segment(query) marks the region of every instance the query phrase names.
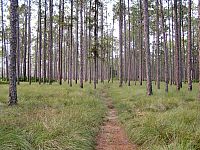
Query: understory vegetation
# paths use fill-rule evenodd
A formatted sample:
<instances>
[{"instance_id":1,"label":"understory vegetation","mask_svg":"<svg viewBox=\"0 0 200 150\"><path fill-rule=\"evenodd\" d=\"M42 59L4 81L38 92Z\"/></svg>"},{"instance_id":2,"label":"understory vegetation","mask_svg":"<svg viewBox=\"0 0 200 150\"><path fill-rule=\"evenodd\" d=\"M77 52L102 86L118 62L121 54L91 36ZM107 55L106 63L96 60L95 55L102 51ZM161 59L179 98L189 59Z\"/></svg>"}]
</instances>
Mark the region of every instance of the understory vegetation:
<instances>
[{"instance_id":1,"label":"understory vegetation","mask_svg":"<svg viewBox=\"0 0 200 150\"><path fill-rule=\"evenodd\" d=\"M78 85L71 88L65 84L61 86L55 83L53 86L45 85L40 85L34 83L30 86L26 83L22 83L18 88L18 96L19 104L13 107L7 107L8 93L8 85L2 84L0 87L0 150L18 150L16 149L25 150L62 150L66 149L75 150L85 150L94 149L95 145L95 137L99 129L100 124L102 121L106 111L102 101L100 101L98 96L92 86L88 85L83 89L80 89Z\"/></svg>"},{"instance_id":2,"label":"understory vegetation","mask_svg":"<svg viewBox=\"0 0 200 150\"><path fill-rule=\"evenodd\" d=\"M101 97L103 93L108 93L105 95L111 98L118 112L119 119L126 131L129 138L132 143L137 144L139 149L160 150L195 150L200 149L200 105L197 99L198 91L198 83L193 84L193 91L189 92L184 84L181 91L176 92L176 87L172 86L169 90L169 94L164 92L164 83L161 84L161 90L154 90L153 96L145 96L145 83L141 86L131 86L123 85L123 88L119 88L117 81L112 84L105 83L98 86L97 90L93 89L92 85L86 84L84 89L80 89L78 85L71 87L65 84L61 86L55 83L51 86L47 85L39 85L34 83L31 87L26 83L22 83L18 88L19 104L13 107L7 107L8 91L8 84L1 84L0 89L1 93L0 98L0 150L6 150L21 149L28 150L45 149L43 150L61 149L84 150L95 149L96 136L100 126L106 113L106 109Z\"/></svg>"},{"instance_id":3,"label":"understory vegetation","mask_svg":"<svg viewBox=\"0 0 200 150\"><path fill-rule=\"evenodd\" d=\"M200 149L200 104L197 99L198 91L198 84L194 84L193 91L189 92L187 89L187 85L183 85L183 89L177 93L176 89L172 86L169 90L169 93L165 93L164 88L164 84L161 84L161 90L154 90L153 96L146 96L145 91L146 85L140 86L139 85L130 87L125 85L121 88L118 87L118 82L113 84L106 84L103 90L108 92L108 96L112 97L115 106L118 111L119 118L127 133L132 142L138 145L140 149L159 150L195 150Z\"/></svg>"}]
</instances>

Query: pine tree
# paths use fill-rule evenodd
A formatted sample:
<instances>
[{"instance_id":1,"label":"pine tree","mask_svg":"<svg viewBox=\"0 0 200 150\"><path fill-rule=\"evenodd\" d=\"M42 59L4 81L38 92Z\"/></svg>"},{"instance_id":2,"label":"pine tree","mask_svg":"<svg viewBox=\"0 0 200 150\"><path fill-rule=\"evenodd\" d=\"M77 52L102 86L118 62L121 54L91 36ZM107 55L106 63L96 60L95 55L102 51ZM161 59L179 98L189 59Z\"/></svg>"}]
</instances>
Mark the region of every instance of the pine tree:
<instances>
[{"instance_id":1,"label":"pine tree","mask_svg":"<svg viewBox=\"0 0 200 150\"><path fill-rule=\"evenodd\" d=\"M18 17L17 18L18 8L18 0L10 0L10 26L11 30L10 47L10 73L9 82L10 80L9 87L9 104L10 106L18 104L17 103L17 95L16 74L16 58L17 40L16 24Z\"/></svg>"},{"instance_id":2,"label":"pine tree","mask_svg":"<svg viewBox=\"0 0 200 150\"><path fill-rule=\"evenodd\" d=\"M150 52L149 37L149 21L148 6L148 0L143 0L143 3L144 7L143 5L144 17L144 31L145 43L146 59L146 70L147 86L147 95L151 95L153 94L152 89L151 73L151 69L150 56Z\"/></svg>"}]
</instances>

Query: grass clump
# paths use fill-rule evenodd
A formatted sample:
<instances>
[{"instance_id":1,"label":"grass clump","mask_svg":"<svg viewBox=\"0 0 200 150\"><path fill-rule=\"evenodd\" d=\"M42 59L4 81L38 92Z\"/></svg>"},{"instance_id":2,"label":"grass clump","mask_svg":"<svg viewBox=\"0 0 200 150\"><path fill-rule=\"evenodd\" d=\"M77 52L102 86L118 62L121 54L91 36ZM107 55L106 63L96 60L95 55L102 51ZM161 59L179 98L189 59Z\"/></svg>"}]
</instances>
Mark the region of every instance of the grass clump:
<instances>
[{"instance_id":1,"label":"grass clump","mask_svg":"<svg viewBox=\"0 0 200 150\"><path fill-rule=\"evenodd\" d=\"M95 143L95 137L105 114L105 107L96 94L92 87L88 84L84 89L80 89L78 85L71 88L64 84L61 86L57 84L51 85L39 85L34 83L30 87L27 83L23 83L18 87L19 105L12 107L7 107L8 93L8 85L1 85L0 88L1 93L0 96L0 150L11 150L15 149L34 150L42 149L47 150L64 150L68 149L79 150L85 150L94 149Z\"/></svg>"},{"instance_id":2,"label":"grass clump","mask_svg":"<svg viewBox=\"0 0 200 150\"><path fill-rule=\"evenodd\" d=\"M180 92L176 92L175 87L169 87L169 93L165 93L164 88L164 84L161 85L161 90L157 90L155 86L153 96L146 96L146 85L140 86L138 85L129 87L124 85L122 89L117 86L118 83L112 84L104 86L108 89L105 89L112 98L116 108L118 110L119 118L125 128L130 139L142 149L159 150L195 150L200 149L200 103L196 100L198 93L198 84L194 84L193 91L191 92L187 91L187 87L188 86L184 85Z\"/></svg>"}]
</instances>

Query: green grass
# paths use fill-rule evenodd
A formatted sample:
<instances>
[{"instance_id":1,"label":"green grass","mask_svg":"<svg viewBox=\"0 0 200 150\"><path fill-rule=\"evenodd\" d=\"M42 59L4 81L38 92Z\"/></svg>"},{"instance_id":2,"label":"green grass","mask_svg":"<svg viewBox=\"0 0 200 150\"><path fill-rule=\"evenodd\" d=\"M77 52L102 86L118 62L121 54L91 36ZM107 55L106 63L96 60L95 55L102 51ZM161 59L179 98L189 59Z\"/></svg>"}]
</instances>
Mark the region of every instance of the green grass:
<instances>
[{"instance_id":1,"label":"green grass","mask_svg":"<svg viewBox=\"0 0 200 150\"><path fill-rule=\"evenodd\" d=\"M68 149L73 150L86 150L95 149L95 138L106 111L105 105L103 104L101 95L102 91L107 92L108 96L112 97L115 106L118 112L120 120L132 142L138 145L140 149L159 150L196 150L200 149L200 105L197 100L198 92L198 84L194 84L192 92L187 91L187 85L183 84L183 88L179 93L174 86L169 87L169 93L165 93L163 82L159 91L153 86L153 96L146 96L145 82L143 86L138 85L129 87L125 85L120 89L117 82L111 84L100 84L97 90L93 90L93 85L85 84L84 89L82 89L77 85L71 88L65 83L61 86L55 83L51 86L47 85L39 85L34 83L30 87L27 82L22 84L18 87L19 105L12 107L7 107L8 93L8 84L0 84L0 150L39 150L64 150Z\"/></svg>"},{"instance_id":2,"label":"green grass","mask_svg":"<svg viewBox=\"0 0 200 150\"><path fill-rule=\"evenodd\" d=\"M95 137L99 129L99 127L105 115L106 109L99 97L93 89L93 87L88 84L82 90L78 85L71 88L65 83L61 86L55 83L52 86L48 85L39 85L35 83L29 87L28 83L24 83L18 86L19 105L12 107L7 107L8 93L8 85L2 84L0 86L0 150L49 150L64 150L68 149L73 150L87 150L95 148Z\"/></svg>"},{"instance_id":3,"label":"green grass","mask_svg":"<svg viewBox=\"0 0 200 150\"><path fill-rule=\"evenodd\" d=\"M156 87L153 87L153 96L146 96L146 89L145 85L141 86L138 85L129 87L125 85L120 89L117 82L113 84L107 84L101 89L107 91L109 96L112 97L115 106L118 111L120 121L121 121L128 135L132 142L138 145L140 149L159 150L195 150L200 149L200 104L197 99L198 93L198 84L194 84L193 91L189 92L187 89L187 85L183 85L183 89L179 92L177 92L175 87L169 87L169 92L167 95L164 90L164 84L161 85L161 89L157 91Z\"/></svg>"}]
</instances>

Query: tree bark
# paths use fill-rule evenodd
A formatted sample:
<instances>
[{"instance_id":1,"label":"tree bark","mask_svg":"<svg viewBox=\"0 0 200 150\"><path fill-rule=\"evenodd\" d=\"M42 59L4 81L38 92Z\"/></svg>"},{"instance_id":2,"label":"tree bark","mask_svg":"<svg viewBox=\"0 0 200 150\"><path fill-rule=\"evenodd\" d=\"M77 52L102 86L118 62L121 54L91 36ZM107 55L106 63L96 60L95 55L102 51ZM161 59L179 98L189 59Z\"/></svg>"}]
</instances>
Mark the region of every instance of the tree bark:
<instances>
[{"instance_id":1,"label":"tree bark","mask_svg":"<svg viewBox=\"0 0 200 150\"><path fill-rule=\"evenodd\" d=\"M46 22L47 24L46 19L46 17L47 13L46 15L47 7L47 0L45 0L45 5L44 20L44 42L43 47L44 45L43 50L43 83L47 82L46 81L46 53L47 43L46 45L47 41L46 43L47 36L46 31Z\"/></svg>"},{"instance_id":2,"label":"tree bark","mask_svg":"<svg viewBox=\"0 0 200 150\"><path fill-rule=\"evenodd\" d=\"M18 104L17 103L17 95L16 76L16 58L17 40L16 24L18 17L17 19L18 7L18 0L10 0L10 26L11 30L10 47L10 64L9 83L9 104L10 106Z\"/></svg>"},{"instance_id":3,"label":"tree bark","mask_svg":"<svg viewBox=\"0 0 200 150\"><path fill-rule=\"evenodd\" d=\"M191 71L191 39L192 41L191 36L191 0L188 0L188 41L187 39L188 43L188 56L187 54L188 58L188 63L187 70L188 84L188 90L191 91L192 91L192 86Z\"/></svg>"},{"instance_id":4,"label":"tree bark","mask_svg":"<svg viewBox=\"0 0 200 150\"><path fill-rule=\"evenodd\" d=\"M151 73L151 69L150 56L150 52L149 37L149 22L148 7L148 0L143 0L143 2L144 8L143 6L144 12L144 31L145 41L144 39L145 43L146 57L146 70L147 86L147 95L151 95L153 94L152 89Z\"/></svg>"},{"instance_id":5,"label":"tree bark","mask_svg":"<svg viewBox=\"0 0 200 150\"><path fill-rule=\"evenodd\" d=\"M120 48L119 46L120 52L119 56L120 54L120 70L119 74L120 74L119 76L120 80L119 87L122 87L123 79L123 55L122 57L123 45L122 33L123 19L123 14L122 16L123 10L122 11L123 7L122 0L120 0L119 15L119 42Z\"/></svg>"},{"instance_id":6,"label":"tree bark","mask_svg":"<svg viewBox=\"0 0 200 150\"><path fill-rule=\"evenodd\" d=\"M139 3L140 7L140 29L139 36L140 40L139 38L140 46L140 54L139 58L140 56L139 69L139 79L140 85L142 85L143 77L143 35L142 30L143 26L142 21L143 18L142 17L143 13L142 15L142 0L140 0L140 5Z\"/></svg>"},{"instance_id":7,"label":"tree bark","mask_svg":"<svg viewBox=\"0 0 200 150\"><path fill-rule=\"evenodd\" d=\"M25 3L25 13L24 11L25 19L25 23L24 38L24 51L23 66L23 80L26 81L27 80L26 71L26 62L27 56L26 58L27 52L27 6Z\"/></svg>"},{"instance_id":8,"label":"tree bark","mask_svg":"<svg viewBox=\"0 0 200 150\"><path fill-rule=\"evenodd\" d=\"M70 87L72 87L72 59L73 45L73 39L72 41L73 35L73 0L71 0L71 25L70 23L71 26L70 33L71 31L70 35L70 39L71 37L70 42L70 55L69 58L70 56L69 62L70 60L69 71L69 75Z\"/></svg>"},{"instance_id":9,"label":"tree bark","mask_svg":"<svg viewBox=\"0 0 200 150\"><path fill-rule=\"evenodd\" d=\"M4 41L3 43L4 39L4 20L3 15L4 17L3 13L4 15L3 4L3 0L1 0L1 9L2 17L1 15L2 29L2 38L1 36L2 40L2 44L1 42L2 46L2 61L1 66L2 64L1 69L1 76L3 81L4 75Z\"/></svg>"},{"instance_id":10,"label":"tree bark","mask_svg":"<svg viewBox=\"0 0 200 150\"><path fill-rule=\"evenodd\" d=\"M131 33L130 35L131 31L131 25L130 10L130 1L128 0L128 86L130 86L131 78L131 64L132 60L131 45Z\"/></svg>"},{"instance_id":11,"label":"tree bark","mask_svg":"<svg viewBox=\"0 0 200 150\"><path fill-rule=\"evenodd\" d=\"M53 79L53 0L49 0L49 16L50 22L49 37L49 83L51 86Z\"/></svg>"},{"instance_id":12,"label":"tree bark","mask_svg":"<svg viewBox=\"0 0 200 150\"><path fill-rule=\"evenodd\" d=\"M160 43L159 39L160 35L159 31L160 33L159 28L159 6L158 8L159 4L159 0L156 0L156 7L157 5L156 10L156 34L157 32L156 37L156 49L157 55L156 53L157 59L157 77L156 75L157 79L156 77L157 83L157 89L160 89Z\"/></svg>"},{"instance_id":13,"label":"tree bark","mask_svg":"<svg viewBox=\"0 0 200 150\"><path fill-rule=\"evenodd\" d=\"M76 52L75 57L76 55L75 61L75 65L74 63L75 67L75 83L77 84L78 77L79 63L78 56L79 58L79 50L78 52L79 46L79 35L78 37L79 33L79 14L78 16L79 10L78 11L79 7L78 0L76 3Z\"/></svg>"},{"instance_id":14,"label":"tree bark","mask_svg":"<svg viewBox=\"0 0 200 150\"><path fill-rule=\"evenodd\" d=\"M160 5L161 9L160 7L161 13L161 25L162 23L161 28L163 33L164 45L164 51L165 57L164 55L165 59L164 57L165 61L165 70L164 68L165 72L165 92L168 92L168 86L169 78L169 74L168 69L169 71L168 62L168 52L167 43L167 39L165 31L164 15L163 11L163 7L162 0L160 0Z\"/></svg>"},{"instance_id":15,"label":"tree bark","mask_svg":"<svg viewBox=\"0 0 200 150\"><path fill-rule=\"evenodd\" d=\"M198 27L199 37L200 35L200 0L198 0ZM199 40L198 42L199 50L198 48L199 54L199 62L200 60L200 37L197 39ZM199 64L199 82L200 80L200 62ZM200 81L199 83L199 101L200 99Z\"/></svg>"},{"instance_id":16,"label":"tree bark","mask_svg":"<svg viewBox=\"0 0 200 150\"><path fill-rule=\"evenodd\" d=\"M41 79L41 70L42 62L41 64L42 58L42 32L41 17L41 0L39 0L39 21L38 19L39 27L39 83L40 85L42 80Z\"/></svg>"},{"instance_id":17,"label":"tree bark","mask_svg":"<svg viewBox=\"0 0 200 150\"><path fill-rule=\"evenodd\" d=\"M28 13L28 79L30 85L31 83L31 79L32 81L31 76L31 0L29 0Z\"/></svg>"},{"instance_id":18,"label":"tree bark","mask_svg":"<svg viewBox=\"0 0 200 150\"><path fill-rule=\"evenodd\" d=\"M176 77L176 88L179 92L180 88L180 81L179 77L180 75L179 70L180 72L179 63L179 41L178 30L178 26L177 11L177 0L174 0L174 16L175 32L175 69L176 73L175 71Z\"/></svg>"},{"instance_id":19,"label":"tree bark","mask_svg":"<svg viewBox=\"0 0 200 150\"><path fill-rule=\"evenodd\" d=\"M83 47L83 0L81 0L80 5L81 3L80 10L80 20L81 18L80 22L81 20L80 33L80 87L83 88L83 73L84 61L83 50L84 52Z\"/></svg>"}]
</instances>

